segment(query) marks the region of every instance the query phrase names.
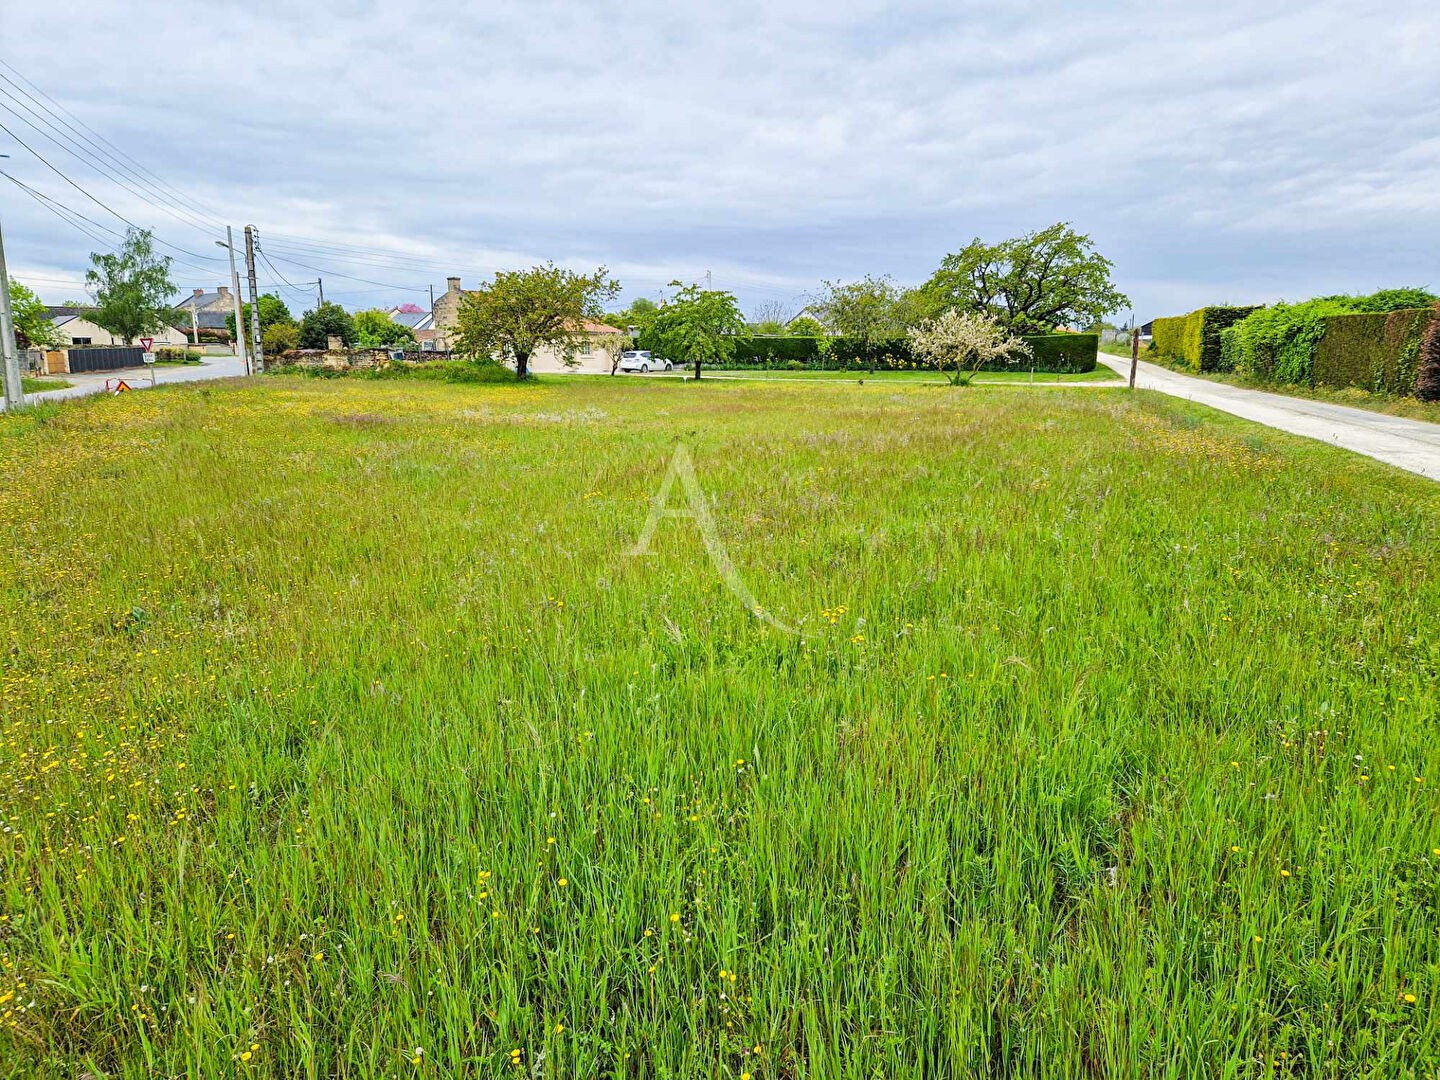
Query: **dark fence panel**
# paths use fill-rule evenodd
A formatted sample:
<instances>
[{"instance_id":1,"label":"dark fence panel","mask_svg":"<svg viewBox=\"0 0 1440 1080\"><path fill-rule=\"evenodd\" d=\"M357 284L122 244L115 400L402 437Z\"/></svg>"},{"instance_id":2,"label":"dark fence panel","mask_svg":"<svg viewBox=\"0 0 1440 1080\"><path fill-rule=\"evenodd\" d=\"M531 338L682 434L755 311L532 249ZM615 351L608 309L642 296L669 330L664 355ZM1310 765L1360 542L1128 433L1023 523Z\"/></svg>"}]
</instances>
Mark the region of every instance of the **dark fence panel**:
<instances>
[{"instance_id":1,"label":"dark fence panel","mask_svg":"<svg viewBox=\"0 0 1440 1080\"><path fill-rule=\"evenodd\" d=\"M103 371L134 367L144 367L144 349L137 347L123 347L73 348L68 351L68 368L71 373Z\"/></svg>"}]
</instances>

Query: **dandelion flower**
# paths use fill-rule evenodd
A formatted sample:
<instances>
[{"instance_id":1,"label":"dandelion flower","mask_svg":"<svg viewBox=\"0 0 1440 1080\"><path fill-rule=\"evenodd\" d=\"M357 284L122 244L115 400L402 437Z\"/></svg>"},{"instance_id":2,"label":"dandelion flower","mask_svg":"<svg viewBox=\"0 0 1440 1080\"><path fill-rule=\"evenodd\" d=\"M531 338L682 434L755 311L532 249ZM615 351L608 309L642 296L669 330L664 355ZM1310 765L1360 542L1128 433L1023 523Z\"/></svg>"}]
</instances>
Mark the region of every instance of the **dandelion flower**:
<instances>
[{"instance_id":1,"label":"dandelion flower","mask_svg":"<svg viewBox=\"0 0 1440 1080\"><path fill-rule=\"evenodd\" d=\"M568 886L568 879L563 877L557 880L560 887L564 887Z\"/></svg>"},{"instance_id":2,"label":"dandelion flower","mask_svg":"<svg viewBox=\"0 0 1440 1080\"><path fill-rule=\"evenodd\" d=\"M677 913L670 913L670 921L673 923L679 923L681 916Z\"/></svg>"}]
</instances>

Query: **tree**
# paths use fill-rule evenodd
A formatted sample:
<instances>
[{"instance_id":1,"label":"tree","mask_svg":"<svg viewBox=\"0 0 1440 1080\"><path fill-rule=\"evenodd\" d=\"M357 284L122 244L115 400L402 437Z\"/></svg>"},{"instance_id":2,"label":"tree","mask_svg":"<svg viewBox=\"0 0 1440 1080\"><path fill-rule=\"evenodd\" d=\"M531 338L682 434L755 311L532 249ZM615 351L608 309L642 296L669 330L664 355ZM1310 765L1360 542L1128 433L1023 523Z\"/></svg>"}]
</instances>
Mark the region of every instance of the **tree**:
<instances>
[{"instance_id":1,"label":"tree","mask_svg":"<svg viewBox=\"0 0 1440 1080\"><path fill-rule=\"evenodd\" d=\"M886 276L877 278L868 276L858 281L849 283L823 281L824 295L806 309L832 333L853 339L867 358L867 364L871 363L872 347L876 342L903 333L899 307L903 292Z\"/></svg>"},{"instance_id":2,"label":"tree","mask_svg":"<svg viewBox=\"0 0 1440 1080\"><path fill-rule=\"evenodd\" d=\"M932 278L921 289L928 312L936 315L950 308L991 314L1012 333L1046 333L1061 325L1091 326L1130 303L1114 286L1111 277L1112 263L1096 253L1092 239L1063 223L991 246L977 238L958 253L947 255Z\"/></svg>"},{"instance_id":3,"label":"tree","mask_svg":"<svg viewBox=\"0 0 1440 1080\"><path fill-rule=\"evenodd\" d=\"M751 313L749 323L751 333L766 336L778 336L786 334L786 326L796 314L795 308L790 304L773 299L761 302Z\"/></svg>"},{"instance_id":4,"label":"tree","mask_svg":"<svg viewBox=\"0 0 1440 1080\"><path fill-rule=\"evenodd\" d=\"M300 338L299 329L295 324L279 322L272 325L263 331L262 336L263 350L267 357L277 356L285 352L298 348Z\"/></svg>"},{"instance_id":5,"label":"tree","mask_svg":"<svg viewBox=\"0 0 1440 1080\"><path fill-rule=\"evenodd\" d=\"M13 278L9 284L9 290L17 347L21 349L50 346L59 342L59 336L44 304L34 292Z\"/></svg>"},{"instance_id":6,"label":"tree","mask_svg":"<svg viewBox=\"0 0 1440 1080\"><path fill-rule=\"evenodd\" d=\"M338 336L346 347L352 346L356 339L354 320L338 303L326 302L320 304L314 309L305 313L300 324L299 346L306 349L327 349L330 336Z\"/></svg>"},{"instance_id":7,"label":"tree","mask_svg":"<svg viewBox=\"0 0 1440 1080\"><path fill-rule=\"evenodd\" d=\"M86 274L87 285L96 305L88 314L91 321L119 337L128 345L136 338L162 329L171 310L169 299L177 290L170 278L171 258L155 254L152 232L129 228L118 250L112 254L91 253L92 268Z\"/></svg>"},{"instance_id":8,"label":"tree","mask_svg":"<svg viewBox=\"0 0 1440 1080\"><path fill-rule=\"evenodd\" d=\"M284 301L278 295L268 293L258 296L258 317L263 342L265 333L273 326L278 325L296 326L295 321ZM242 316L247 333L251 330L250 313L251 305L245 301L242 305ZM232 311L225 315L226 326L233 341L235 337L235 317ZM188 318L184 325L188 325Z\"/></svg>"},{"instance_id":9,"label":"tree","mask_svg":"<svg viewBox=\"0 0 1440 1080\"><path fill-rule=\"evenodd\" d=\"M791 320L786 326L784 331L788 336L797 337L821 337L825 335L825 328L819 321L808 315L803 315Z\"/></svg>"},{"instance_id":10,"label":"tree","mask_svg":"<svg viewBox=\"0 0 1440 1080\"><path fill-rule=\"evenodd\" d=\"M398 345L415 343L415 336L412 329L391 319L387 312L377 309L366 309L354 314L354 325L358 344L363 347L390 347Z\"/></svg>"},{"instance_id":11,"label":"tree","mask_svg":"<svg viewBox=\"0 0 1440 1080\"><path fill-rule=\"evenodd\" d=\"M929 358L941 373L955 372L950 378L952 385L968 385L978 371L987 364L997 362L1013 364L1019 356L1030 355L1030 349L1024 342L1012 337L994 316L980 312L965 312L951 309L911 330L907 334L913 353Z\"/></svg>"},{"instance_id":12,"label":"tree","mask_svg":"<svg viewBox=\"0 0 1440 1080\"><path fill-rule=\"evenodd\" d=\"M703 361L720 362L733 356L737 340L748 332L745 321L732 294L722 290L705 290L694 284L682 287L678 294L660 310L651 332L666 353L680 360L693 362L695 379L701 379ZM673 281L671 287L679 287L681 282Z\"/></svg>"},{"instance_id":13,"label":"tree","mask_svg":"<svg viewBox=\"0 0 1440 1080\"><path fill-rule=\"evenodd\" d=\"M618 365L624 352L632 347L633 341L627 332L618 334L595 334L590 337L590 347L609 364L609 374L614 376L618 369Z\"/></svg>"},{"instance_id":14,"label":"tree","mask_svg":"<svg viewBox=\"0 0 1440 1080\"><path fill-rule=\"evenodd\" d=\"M610 280L603 266L587 276L548 263L521 271L497 271L494 280L463 296L458 309L458 349L474 357L514 363L518 380L528 377L529 359L538 350L547 346L557 351L567 365L575 363L575 353L586 341L584 322L602 317L601 303L618 295L619 283Z\"/></svg>"}]
</instances>

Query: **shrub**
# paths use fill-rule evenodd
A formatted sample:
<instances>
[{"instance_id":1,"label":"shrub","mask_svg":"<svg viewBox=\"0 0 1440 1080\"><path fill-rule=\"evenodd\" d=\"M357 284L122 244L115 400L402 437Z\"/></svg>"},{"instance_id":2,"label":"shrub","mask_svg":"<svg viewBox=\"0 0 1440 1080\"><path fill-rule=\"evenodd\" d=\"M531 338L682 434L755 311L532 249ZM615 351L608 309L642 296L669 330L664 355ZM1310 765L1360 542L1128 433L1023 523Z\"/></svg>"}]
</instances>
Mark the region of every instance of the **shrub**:
<instances>
[{"instance_id":1,"label":"shrub","mask_svg":"<svg viewBox=\"0 0 1440 1080\"><path fill-rule=\"evenodd\" d=\"M1352 313L1354 309L1352 298L1340 296L1321 298L1296 304L1281 302L1253 313L1234 326L1223 338L1222 347L1225 362L1235 371L1262 381L1293 385L1312 385L1314 377L1314 355L1325 329L1325 319L1330 316Z\"/></svg>"},{"instance_id":2,"label":"shrub","mask_svg":"<svg viewBox=\"0 0 1440 1080\"><path fill-rule=\"evenodd\" d=\"M1430 307L1439 299L1425 288L1400 288L1379 291L1366 297L1359 297L1354 300L1354 310L1358 312L1383 313L1408 309L1421 309Z\"/></svg>"},{"instance_id":3,"label":"shrub","mask_svg":"<svg viewBox=\"0 0 1440 1080\"><path fill-rule=\"evenodd\" d=\"M1185 316L1156 319L1153 326L1153 348L1165 360L1183 363L1192 370L1199 372L1232 370L1224 346L1224 334L1227 329L1246 318L1258 308L1251 306L1212 306L1200 309Z\"/></svg>"},{"instance_id":4,"label":"shrub","mask_svg":"<svg viewBox=\"0 0 1440 1080\"><path fill-rule=\"evenodd\" d=\"M1374 393L1409 394L1415 390L1420 345L1434 314L1433 309L1427 308L1395 310L1386 313L1359 313L1330 316L1323 319L1323 334L1314 352L1313 376L1315 384L1334 388L1359 387Z\"/></svg>"},{"instance_id":5,"label":"shrub","mask_svg":"<svg viewBox=\"0 0 1440 1080\"><path fill-rule=\"evenodd\" d=\"M262 335L262 345L266 356L276 356L282 353L299 348L300 333L298 328L294 324L276 323L265 329Z\"/></svg>"},{"instance_id":6,"label":"shrub","mask_svg":"<svg viewBox=\"0 0 1440 1080\"><path fill-rule=\"evenodd\" d=\"M822 355L822 340L814 337L788 336L753 336L737 341L732 360L737 365L760 364L766 366L796 362L814 364Z\"/></svg>"},{"instance_id":7,"label":"shrub","mask_svg":"<svg viewBox=\"0 0 1440 1080\"><path fill-rule=\"evenodd\" d=\"M1023 369L1046 373L1083 373L1095 370L1099 348L1099 335L1092 333L1032 335L1021 338L1031 350L1031 359L1021 361L1019 366Z\"/></svg>"}]
</instances>

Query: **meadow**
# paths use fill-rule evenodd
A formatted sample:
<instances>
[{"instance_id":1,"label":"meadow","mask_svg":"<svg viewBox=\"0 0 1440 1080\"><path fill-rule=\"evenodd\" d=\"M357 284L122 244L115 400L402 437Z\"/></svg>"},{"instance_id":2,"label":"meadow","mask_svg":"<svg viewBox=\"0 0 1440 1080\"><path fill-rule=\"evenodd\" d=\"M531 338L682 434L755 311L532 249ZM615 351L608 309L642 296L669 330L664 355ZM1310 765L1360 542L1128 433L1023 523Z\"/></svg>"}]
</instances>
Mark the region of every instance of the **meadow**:
<instances>
[{"instance_id":1,"label":"meadow","mask_svg":"<svg viewBox=\"0 0 1440 1080\"><path fill-rule=\"evenodd\" d=\"M1435 738L1440 490L1424 479L1180 402L1113 389L558 378L517 386L273 377L247 383L178 386L0 417L0 626L0 1076L15 1077L1172 1077L1423 1077L1440 1073L1440 742ZM687 517L661 520L648 555L629 555L677 443L687 447L730 559L757 601L798 634L762 622L730 594Z\"/></svg>"}]
</instances>

